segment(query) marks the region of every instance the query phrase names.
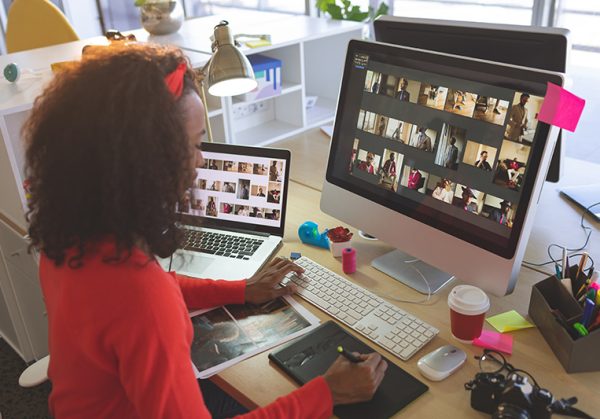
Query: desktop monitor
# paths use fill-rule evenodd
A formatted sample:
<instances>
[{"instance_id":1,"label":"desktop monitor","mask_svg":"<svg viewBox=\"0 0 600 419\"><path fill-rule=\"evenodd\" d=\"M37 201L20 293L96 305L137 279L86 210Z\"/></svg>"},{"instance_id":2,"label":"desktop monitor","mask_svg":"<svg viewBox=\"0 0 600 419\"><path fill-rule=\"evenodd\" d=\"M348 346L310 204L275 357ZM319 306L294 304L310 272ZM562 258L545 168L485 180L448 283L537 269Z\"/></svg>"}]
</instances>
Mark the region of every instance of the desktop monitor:
<instances>
[{"instance_id":1,"label":"desktop monitor","mask_svg":"<svg viewBox=\"0 0 600 419\"><path fill-rule=\"evenodd\" d=\"M513 291L533 222L536 206L559 130L536 119L529 122L534 132L523 133L522 126L527 113L540 111L548 81L563 86L563 77L559 74L405 47L351 40L348 48L321 202L321 209L341 220L373 235L398 249L373 261L373 266L423 292L434 291L454 276L496 295L503 295Z\"/></svg>"},{"instance_id":2,"label":"desktop monitor","mask_svg":"<svg viewBox=\"0 0 600 419\"><path fill-rule=\"evenodd\" d=\"M567 29L511 25L474 23L468 22L382 16L374 22L375 35L376 41L493 61L563 73L567 71L568 54L570 50L569 33ZM555 182L559 181L564 155L564 147L562 147L562 134L560 134L556 145L551 164L546 177L546 181Z\"/></svg>"}]
</instances>

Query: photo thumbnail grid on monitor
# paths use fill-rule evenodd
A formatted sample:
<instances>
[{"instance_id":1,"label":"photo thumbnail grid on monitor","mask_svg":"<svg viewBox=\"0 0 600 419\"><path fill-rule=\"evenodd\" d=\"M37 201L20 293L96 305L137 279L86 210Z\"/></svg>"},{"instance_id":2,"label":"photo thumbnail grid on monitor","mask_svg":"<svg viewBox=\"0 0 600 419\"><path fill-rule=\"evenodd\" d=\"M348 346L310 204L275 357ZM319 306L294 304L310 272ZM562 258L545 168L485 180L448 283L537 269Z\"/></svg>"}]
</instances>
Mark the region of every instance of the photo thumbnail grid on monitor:
<instances>
[{"instance_id":1,"label":"photo thumbnail grid on monitor","mask_svg":"<svg viewBox=\"0 0 600 419\"><path fill-rule=\"evenodd\" d=\"M211 152L203 151L204 166L196 168L196 177L192 187L187 190L182 200L177 204L177 211L182 214L195 216L216 218L236 222L258 224L280 228L284 179L286 171L285 160Z\"/></svg>"},{"instance_id":2,"label":"photo thumbnail grid on monitor","mask_svg":"<svg viewBox=\"0 0 600 419\"><path fill-rule=\"evenodd\" d=\"M544 98L526 92L488 86L478 89L478 85L455 78L370 60L364 71L364 81L347 172L359 181L369 182L390 192L432 207L505 237L509 236L519 205L521 189L526 176L538 122L537 117Z\"/></svg>"}]
</instances>

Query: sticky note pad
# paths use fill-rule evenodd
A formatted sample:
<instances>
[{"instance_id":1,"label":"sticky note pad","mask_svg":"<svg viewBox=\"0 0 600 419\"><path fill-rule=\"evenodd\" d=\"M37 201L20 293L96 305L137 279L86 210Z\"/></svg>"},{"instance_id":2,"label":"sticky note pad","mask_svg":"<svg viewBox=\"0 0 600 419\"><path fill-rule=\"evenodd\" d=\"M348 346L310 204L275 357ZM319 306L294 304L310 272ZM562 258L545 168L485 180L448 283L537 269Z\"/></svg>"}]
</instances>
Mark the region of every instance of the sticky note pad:
<instances>
[{"instance_id":1,"label":"sticky note pad","mask_svg":"<svg viewBox=\"0 0 600 419\"><path fill-rule=\"evenodd\" d=\"M484 348L489 349L496 350L503 353L512 354L513 340L513 336L486 330L483 330L481 336L473 340L473 345Z\"/></svg>"},{"instance_id":2,"label":"sticky note pad","mask_svg":"<svg viewBox=\"0 0 600 419\"><path fill-rule=\"evenodd\" d=\"M575 95L561 87L552 83L548 82L546 94L541 108L538 115L538 120L546 123L552 125L574 132L576 128L585 105L585 100Z\"/></svg>"},{"instance_id":3,"label":"sticky note pad","mask_svg":"<svg viewBox=\"0 0 600 419\"><path fill-rule=\"evenodd\" d=\"M507 312L490 317L486 319L488 323L494 327L497 330L502 333L524 329L534 327L534 325L529 322L524 318L517 312L514 310L512 310Z\"/></svg>"}]
</instances>

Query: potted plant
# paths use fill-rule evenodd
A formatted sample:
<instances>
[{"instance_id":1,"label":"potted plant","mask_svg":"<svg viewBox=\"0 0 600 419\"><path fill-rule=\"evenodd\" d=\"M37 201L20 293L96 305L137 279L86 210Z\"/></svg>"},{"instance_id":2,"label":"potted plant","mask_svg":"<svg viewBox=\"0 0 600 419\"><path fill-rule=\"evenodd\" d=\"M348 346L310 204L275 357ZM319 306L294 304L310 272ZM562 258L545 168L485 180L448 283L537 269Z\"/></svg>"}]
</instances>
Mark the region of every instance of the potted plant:
<instances>
[{"instance_id":1,"label":"potted plant","mask_svg":"<svg viewBox=\"0 0 600 419\"><path fill-rule=\"evenodd\" d=\"M183 23L184 17L183 9L178 0L135 0L135 6L140 7L141 22L143 27L150 33L154 35L164 35L177 32Z\"/></svg>"},{"instance_id":2,"label":"potted plant","mask_svg":"<svg viewBox=\"0 0 600 419\"><path fill-rule=\"evenodd\" d=\"M333 20L347 20L361 22L365 22L366 33L363 33L363 37L368 39L373 32L371 27L372 21L381 15L386 15L389 11L389 7L385 1L381 1L376 9L369 7L367 11L361 10L360 6L353 4L351 0L316 0L316 6L318 10L329 15Z\"/></svg>"}]
</instances>

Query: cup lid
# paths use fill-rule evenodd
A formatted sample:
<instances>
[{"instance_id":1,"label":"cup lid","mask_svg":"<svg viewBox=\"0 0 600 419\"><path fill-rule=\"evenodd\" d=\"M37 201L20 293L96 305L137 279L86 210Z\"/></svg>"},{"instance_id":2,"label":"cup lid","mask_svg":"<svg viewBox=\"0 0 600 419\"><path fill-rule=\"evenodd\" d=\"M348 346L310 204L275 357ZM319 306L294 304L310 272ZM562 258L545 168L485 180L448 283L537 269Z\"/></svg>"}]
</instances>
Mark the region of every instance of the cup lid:
<instances>
[{"instance_id":1,"label":"cup lid","mask_svg":"<svg viewBox=\"0 0 600 419\"><path fill-rule=\"evenodd\" d=\"M490 302L488 297L484 291L477 287L470 285L458 285L451 290L448 297L448 304L451 309L461 314L468 315L478 315L487 312L490 307Z\"/></svg>"}]
</instances>

